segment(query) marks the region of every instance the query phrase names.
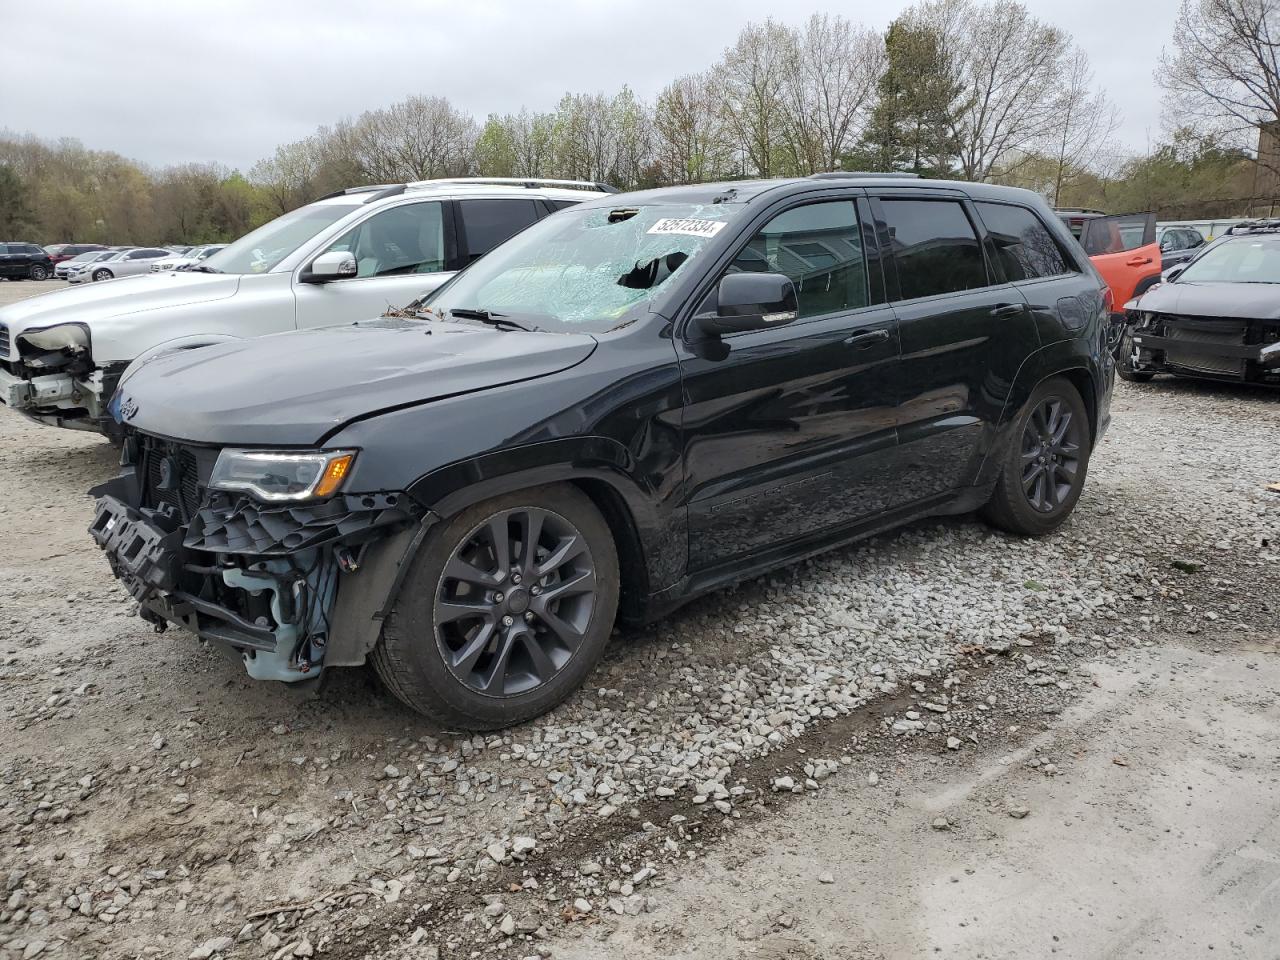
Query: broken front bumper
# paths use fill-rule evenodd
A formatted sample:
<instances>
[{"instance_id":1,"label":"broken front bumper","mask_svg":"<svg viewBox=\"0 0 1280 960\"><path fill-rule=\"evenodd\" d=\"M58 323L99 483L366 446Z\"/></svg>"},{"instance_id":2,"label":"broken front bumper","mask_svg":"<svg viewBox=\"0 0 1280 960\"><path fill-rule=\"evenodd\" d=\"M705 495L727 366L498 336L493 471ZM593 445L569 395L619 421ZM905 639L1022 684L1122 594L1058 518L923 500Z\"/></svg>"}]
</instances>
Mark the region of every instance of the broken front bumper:
<instances>
[{"instance_id":1,"label":"broken front bumper","mask_svg":"<svg viewBox=\"0 0 1280 960\"><path fill-rule=\"evenodd\" d=\"M97 429L96 422L104 413L99 384L89 380L82 380L65 373L55 373L26 378L20 377L0 367L0 404L32 418L54 425Z\"/></svg>"},{"instance_id":2,"label":"broken front bumper","mask_svg":"<svg viewBox=\"0 0 1280 960\"><path fill-rule=\"evenodd\" d=\"M132 479L126 475L93 492L99 495L89 532L105 553L113 571L140 605L139 614L161 632L171 623L239 653L251 677L292 682L316 677L328 659L348 664L353 657L344 647L328 658L331 635L340 625L354 634L372 626L352 620L352 610L364 610L363 581L352 583L369 547L377 548L420 513L406 496L394 494L340 496L312 504L272 505L214 491L186 523L171 506L133 507L127 501ZM338 601L340 584L347 587L342 605Z\"/></svg>"}]
</instances>

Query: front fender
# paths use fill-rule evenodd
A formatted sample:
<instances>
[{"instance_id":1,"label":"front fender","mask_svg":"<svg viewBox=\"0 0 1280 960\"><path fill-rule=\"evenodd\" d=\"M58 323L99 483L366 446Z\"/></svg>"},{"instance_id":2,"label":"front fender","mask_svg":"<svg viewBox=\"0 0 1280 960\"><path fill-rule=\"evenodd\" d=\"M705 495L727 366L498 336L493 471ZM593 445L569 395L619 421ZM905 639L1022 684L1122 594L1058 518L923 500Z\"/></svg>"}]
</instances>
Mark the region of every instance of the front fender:
<instances>
[{"instance_id":1,"label":"front fender","mask_svg":"<svg viewBox=\"0 0 1280 960\"><path fill-rule=\"evenodd\" d=\"M684 508L665 502L660 491L640 473L630 451L615 440L594 435L552 440L486 453L430 471L414 482L407 491L420 503L441 517L448 517L477 502L514 491L550 483L565 482L578 484L597 500L602 493L612 502L601 504L607 515L615 505L625 511L625 517L605 517L612 523L628 523L640 549L648 589L656 592L682 576L687 562L687 526Z\"/></svg>"}]
</instances>

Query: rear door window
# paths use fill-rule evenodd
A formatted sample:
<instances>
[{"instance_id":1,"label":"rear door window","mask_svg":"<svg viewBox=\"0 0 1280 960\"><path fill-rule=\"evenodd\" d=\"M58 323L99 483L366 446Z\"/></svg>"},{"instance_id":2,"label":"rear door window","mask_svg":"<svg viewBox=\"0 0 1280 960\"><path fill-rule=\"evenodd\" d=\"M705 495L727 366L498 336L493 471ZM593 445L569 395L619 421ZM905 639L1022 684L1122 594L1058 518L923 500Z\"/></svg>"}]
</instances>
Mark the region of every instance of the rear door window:
<instances>
[{"instance_id":1,"label":"rear door window","mask_svg":"<svg viewBox=\"0 0 1280 960\"><path fill-rule=\"evenodd\" d=\"M539 215L533 199L475 199L458 201L465 249L469 260L474 260L537 220Z\"/></svg>"},{"instance_id":2,"label":"rear door window","mask_svg":"<svg viewBox=\"0 0 1280 960\"><path fill-rule=\"evenodd\" d=\"M1029 208L1001 203L978 202L975 206L995 246L1007 279L1016 281L1058 276L1073 272L1069 267L1058 244L1044 224Z\"/></svg>"},{"instance_id":3,"label":"rear door window","mask_svg":"<svg viewBox=\"0 0 1280 960\"><path fill-rule=\"evenodd\" d=\"M1084 223L1080 241L1089 257L1128 252L1155 242L1155 230L1154 215L1145 213L1096 217Z\"/></svg>"},{"instance_id":4,"label":"rear door window","mask_svg":"<svg viewBox=\"0 0 1280 960\"><path fill-rule=\"evenodd\" d=\"M881 202L885 217L890 246L896 261L902 300L907 300L981 288L989 285L984 256L977 234L961 203L954 200L885 199Z\"/></svg>"}]
</instances>

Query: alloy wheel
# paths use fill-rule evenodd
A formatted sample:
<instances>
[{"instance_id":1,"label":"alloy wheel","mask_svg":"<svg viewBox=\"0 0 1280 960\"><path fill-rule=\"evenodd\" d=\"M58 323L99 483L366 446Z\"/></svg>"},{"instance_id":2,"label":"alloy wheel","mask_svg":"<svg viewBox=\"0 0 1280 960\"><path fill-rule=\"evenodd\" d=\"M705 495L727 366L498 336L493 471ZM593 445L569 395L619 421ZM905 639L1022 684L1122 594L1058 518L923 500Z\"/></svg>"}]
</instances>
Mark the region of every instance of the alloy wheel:
<instances>
[{"instance_id":1,"label":"alloy wheel","mask_svg":"<svg viewBox=\"0 0 1280 960\"><path fill-rule=\"evenodd\" d=\"M467 687L490 697L507 697L525 693L548 682L565 667L582 643L596 603L596 571L586 539L576 527L561 515L538 507L521 507L496 514L473 529L454 550L445 566L436 593L433 614L436 642L450 672Z\"/></svg>"},{"instance_id":2,"label":"alloy wheel","mask_svg":"<svg viewBox=\"0 0 1280 960\"><path fill-rule=\"evenodd\" d=\"M47 275L46 268L40 265L35 265L31 271L31 279L37 281L42 281L46 279Z\"/></svg>"},{"instance_id":3,"label":"alloy wheel","mask_svg":"<svg viewBox=\"0 0 1280 960\"><path fill-rule=\"evenodd\" d=\"M1043 398L1028 418L1022 437L1022 488L1030 506L1041 513L1051 513L1066 502L1079 479L1082 436L1082 425L1064 400L1056 395Z\"/></svg>"}]
</instances>

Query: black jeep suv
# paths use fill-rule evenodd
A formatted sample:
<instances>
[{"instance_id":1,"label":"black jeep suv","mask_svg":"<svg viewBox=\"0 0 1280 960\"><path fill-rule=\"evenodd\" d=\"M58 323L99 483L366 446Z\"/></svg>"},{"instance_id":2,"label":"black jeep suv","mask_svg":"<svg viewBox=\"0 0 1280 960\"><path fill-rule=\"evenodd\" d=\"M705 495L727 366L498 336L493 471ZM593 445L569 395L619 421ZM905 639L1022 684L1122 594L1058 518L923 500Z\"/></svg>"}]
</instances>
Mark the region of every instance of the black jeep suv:
<instances>
[{"instance_id":1,"label":"black jeep suv","mask_svg":"<svg viewBox=\"0 0 1280 960\"><path fill-rule=\"evenodd\" d=\"M586 679L616 622L653 619L703 592L925 515L975 511L1016 534L1043 535L1064 522L1080 495L1091 451L1107 424L1114 369L1101 280L1064 225L1035 194L1009 188L864 175L689 186L610 196L543 219L394 316L162 356L125 377L113 405L125 428L123 475L101 488L92 533L152 624L176 623L241 655L252 677L297 681L370 659L393 693L420 712L454 727L498 728L545 712Z\"/></svg>"},{"instance_id":2,"label":"black jeep suv","mask_svg":"<svg viewBox=\"0 0 1280 960\"><path fill-rule=\"evenodd\" d=\"M41 281L53 275L54 264L52 258L43 248L35 244L20 242L0 242L0 279L6 278L11 280L26 279Z\"/></svg>"}]
</instances>

